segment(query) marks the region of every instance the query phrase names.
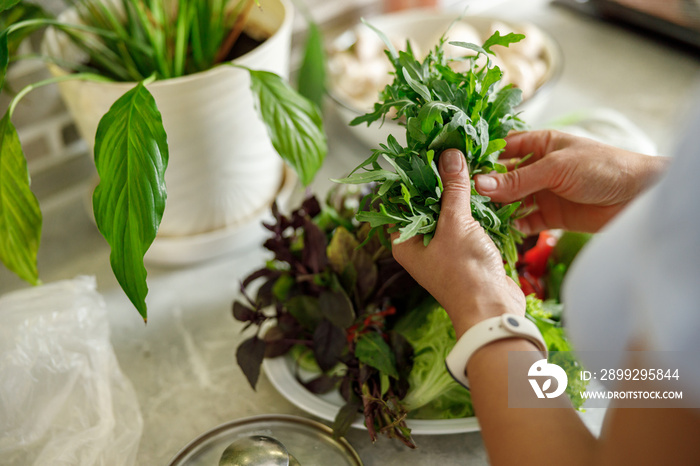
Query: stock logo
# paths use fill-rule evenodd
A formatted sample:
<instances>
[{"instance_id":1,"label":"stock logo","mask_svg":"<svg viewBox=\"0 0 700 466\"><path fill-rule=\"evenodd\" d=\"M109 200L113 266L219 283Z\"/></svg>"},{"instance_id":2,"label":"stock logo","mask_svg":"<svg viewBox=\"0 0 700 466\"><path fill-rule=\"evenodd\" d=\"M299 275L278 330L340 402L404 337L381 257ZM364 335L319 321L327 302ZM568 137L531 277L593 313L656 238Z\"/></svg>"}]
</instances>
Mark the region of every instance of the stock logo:
<instances>
[{"instance_id":1,"label":"stock logo","mask_svg":"<svg viewBox=\"0 0 700 466\"><path fill-rule=\"evenodd\" d=\"M528 380L538 398L555 398L564 393L568 383L566 372L558 365L547 362L547 359L542 359L535 362L528 370ZM553 391L549 391L552 387L552 379L556 380L556 387ZM542 385L539 384L541 379Z\"/></svg>"}]
</instances>

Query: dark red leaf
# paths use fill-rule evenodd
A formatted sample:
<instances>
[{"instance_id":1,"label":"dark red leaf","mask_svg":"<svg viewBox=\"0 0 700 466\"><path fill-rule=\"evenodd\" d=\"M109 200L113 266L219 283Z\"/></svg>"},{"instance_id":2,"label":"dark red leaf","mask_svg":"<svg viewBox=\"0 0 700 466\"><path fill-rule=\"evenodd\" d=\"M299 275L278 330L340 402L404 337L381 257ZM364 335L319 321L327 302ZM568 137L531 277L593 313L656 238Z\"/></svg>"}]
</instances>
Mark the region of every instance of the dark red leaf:
<instances>
[{"instance_id":1,"label":"dark red leaf","mask_svg":"<svg viewBox=\"0 0 700 466\"><path fill-rule=\"evenodd\" d=\"M314 349L314 355L318 364L322 371L327 371L333 368L339 361L342 352L345 346L345 332L327 320L322 320L317 326L313 336Z\"/></svg>"},{"instance_id":2,"label":"dark red leaf","mask_svg":"<svg viewBox=\"0 0 700 466\"><path fill-rule=\"evenodd\" d=\"M265 357L272 358L285 355L295 344L287 339L283 330L278 326L274 326L269 329L263 338L266 344L265 349Z\"/></svg>"},{"instance_id":3,"label":"dark red leaf","mask_svg":"<svg viewBox=\"0 0 700 466\"><path fill-rule=\"evenodd\" d=\"M356 285L361 299L367 299L376 286L378 277L378 269L371 256L364 249L358 249L353 251L352 257L351 261L356 271L357 278Z\"/></svg>"},{"instance_id":4,"label":"dark red leaf","mask_svg":"<svg viewBox=\"0 0 700 466\"><path fill-rule=\"evenodd\" d=\"M303 386L312 393L317 394L324 394L336 388L341 378L340 376L332 376L323 374L309 381L301 383Z\"/></svg>"},{"instance_id":5,"label":"dark red leaf","mask_svg":"<svg viewBox=\"0 0 700 466\"><path fill-rule=\"evenodd\" d=\"M246 277L243 281L240 288L244 289L247 288L252 282L259 278L264 277L269 277L273 276L276 272L271 270L267 268L263 268L253 272Z\"/></svg>"},{"instance_id":6,"label":"dark red leaf","mask_svg":"<svg viewBox=\"0 0 700 466\"><path fill-rule=\"evenodd\" d=\"M236 357L238 364L243 372L252 388L255 389L260 373L260 369L265 355L265 342L254 335L239 345L236 352Z\"/></svg>"},{"instance_id":7,"label":"dark red leaf","mask_svg":"<svg viewBox=\"0 0 700 466\"><path fill-rule=\"evenodd\" d=\"M355 317L355 313L352 304L343 290L336 291L326 291L322 292L319 298L319 306L322 313L331 323L340 328L345 329L353 324Z\"/></svg>"},{"instance_id":8,"label":"dark red leaf","mask_svg":"<svg viewBox=\"0 0 700 466\"><path fill-rule=\"evenodd\" d=\"M253 321L256 316L256 312L239 301L234 302L232 312L235 319L242 322L246 322Z\"/></svg>"},{"instance_id":9,"label":"dark red leaf","mask_svg":"<svg viewBox=\"0 0 700 466\"><path fill-rule=\"evenodd\" d=\"M318 200L315 196L311 196L306 198L303 202L301 207L303 211L308 217L313 218L318 215L321 211L321 207Z\"/></svg>"},{"instance_id":10,"label":"dark red leaf","mask_svg":"<svg viewBox=\"0 0 700 466\"><path fill-rule=\"evenodd\" d=\"M326 267L328 260L326 253L327 242L325 233L315 224L309 219L304 220L304 248L302 252L302 263L313 273L319 273Z\"/></svg>"}]
</instances>

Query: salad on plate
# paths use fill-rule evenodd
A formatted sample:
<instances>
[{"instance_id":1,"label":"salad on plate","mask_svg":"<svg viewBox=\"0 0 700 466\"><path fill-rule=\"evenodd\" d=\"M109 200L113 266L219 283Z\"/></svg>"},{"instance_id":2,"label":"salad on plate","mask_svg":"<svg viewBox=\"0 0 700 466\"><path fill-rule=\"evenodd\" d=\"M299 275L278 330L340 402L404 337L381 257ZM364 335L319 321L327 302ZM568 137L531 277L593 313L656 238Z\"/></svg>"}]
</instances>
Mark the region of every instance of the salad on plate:
<instances>
[{"instance_id":1,"label":"salad on plate","mask_svg":"<svg viewBox=\"0 0 700 466\"><path fill-rule=\"evenodd\" d=\"M297 378L312 395L337 392L343 401L334 418L333 430L340 437L360 418L373 441L382 433L415 448L408 421L412 419L433 420L473 418L469 392L451 378L443 360L455 344L455 334L445 310L392 258L389 234L399 231L399 242L420 234L427 245L436 229L443 186L435 162L444 148L459 148L464 154L471 174L508 170L499 160L508 131L526 127L513 110L522 97L520 89L500 82L503 72L491 61L492 47L505 47L524 38L520 33L501 36L498 30L481 45L452 41L451 46L465 48L463 73L449 68L444 36L422 62L415 58L409 44L398 53L387 38L387 54L394 68L394 81L383 90L373 112L358 118L353 124L370 123L389 117L399 119L406 130L406 145L402 147L392 135L321 202L313 195L287 216L273 207L274 223L265 225L272 235L264 244L274 257L242 282L240 299L233 304L233 316L255 331L237 349L237 361L251 385L255 388L264 358L289 357L301 373L315 375ZM566 238L572 234L542 234L537 238L524 238L512 221L523 213L519 203L499 205L471 190L472 213L500 250L508 276L520 283L527 297L527 316L538 326L558 363L569 373L569 390L574 406L579 407L583 401L575 397L583 383L578 376L581 367L573 356L561 323L562 308L558 290L573 253L558 245L583 244Z\"/></svg>"}]
</instances>

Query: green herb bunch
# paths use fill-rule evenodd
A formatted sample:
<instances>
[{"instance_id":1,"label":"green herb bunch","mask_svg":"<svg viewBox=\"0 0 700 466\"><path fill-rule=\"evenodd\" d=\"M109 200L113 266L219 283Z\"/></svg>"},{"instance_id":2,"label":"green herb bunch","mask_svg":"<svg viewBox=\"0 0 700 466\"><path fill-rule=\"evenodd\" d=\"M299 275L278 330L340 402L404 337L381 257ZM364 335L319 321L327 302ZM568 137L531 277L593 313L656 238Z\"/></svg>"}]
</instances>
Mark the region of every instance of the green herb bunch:
<instances>
[{"instance_id":1,"label":"green herb bunch","mask_svg":"<svg viewBox=\"0 0 700 466\"><path fill-rule=\"evenodd\" d=\"M506 145L504 138L511 130L525 128L513 109L521 102L521 91L511 85L501 86L502 71L491 61L492 47L509 45L523 39L524 35L510 33L502 37L497 30L482 46L461 42L449 42L465 49L465 57L460 59L469 64L468 72L458 73L452 69L444 53L445 35L422 62L417 59L408 42L405 51L397 51L383 33L375 29L387 46L387 54L394 68L394 80L382 91L372 112L354 119L351 126L385 119L392 112L406 130L406 147L400 144L392 135L346 178L335 181L356 184L375 182L380 185L372 197L373 210L357 213L358 220L369 222L374 229L391 224L390 232L399 231L398 243L422 234L426 245L432 239L440 210L440 200L443 188L436 164L440 151L455 147L464 153L471 175L493 171L506 172L506 167L497 160ZM512 218L521 203L499 205L474 190L472 181L471 203L473 216L491 237L505 259L508 274L516 278L517 245L523 237L513 226ZM392 169L383 169L380 158L389 164Z\"/></svg>"}]
</instances>

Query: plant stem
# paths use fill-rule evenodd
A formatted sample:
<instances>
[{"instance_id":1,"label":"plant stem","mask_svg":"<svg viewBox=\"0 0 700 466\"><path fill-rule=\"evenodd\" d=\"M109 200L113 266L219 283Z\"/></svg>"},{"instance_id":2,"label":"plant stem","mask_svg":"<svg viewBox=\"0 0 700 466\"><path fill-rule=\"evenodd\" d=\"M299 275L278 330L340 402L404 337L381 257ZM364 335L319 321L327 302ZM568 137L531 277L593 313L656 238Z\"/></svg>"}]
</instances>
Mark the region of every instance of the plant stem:
<instances>
[{"instance_id":1,"label":"plant stem","mask_svg":"<svg viewBox=\"0 0 700 466\"><path fill-rule=\"evenodd\" d=\"M247 22L247 18L254 4L254 0L248 0L242 12L237 17L233 27L223 44L216 57L215 64L224 61L230 52L241 33Z\"/></svg>"},{"instance_id":2,"label":"plant stem","mask_svg":"<svg viewBox=\"0 0 700 466\"><path fill-rule=\"evenodd\" d=\"M65 81L74 80L78 80L98 82L112 82L112 80L100 75L92 73L79 73L77 74L71 74L47 79L26 86L15 95L10 104L8 110L8 117L11 118L17 104L24 96L33 90L48 85Z\"/></svg>"}]
</instances>

